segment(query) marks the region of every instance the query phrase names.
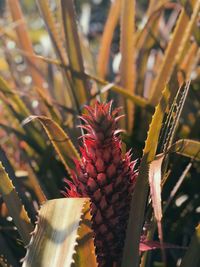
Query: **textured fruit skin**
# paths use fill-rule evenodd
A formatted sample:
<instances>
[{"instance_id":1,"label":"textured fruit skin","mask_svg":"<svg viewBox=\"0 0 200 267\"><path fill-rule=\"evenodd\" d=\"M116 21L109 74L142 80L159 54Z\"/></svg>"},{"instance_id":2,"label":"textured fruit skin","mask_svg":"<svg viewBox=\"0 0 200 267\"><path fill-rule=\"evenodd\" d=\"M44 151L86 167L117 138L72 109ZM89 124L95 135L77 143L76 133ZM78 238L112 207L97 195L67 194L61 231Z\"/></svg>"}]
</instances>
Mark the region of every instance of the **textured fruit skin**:
<instances>
[{"instance_id":1,"label":"textured fruit skin","mask_svg":"<svg viewBox=\"0 0 200 267\"><path fill-rule=\"evenodd\" d=\"M81 126L87 132L83 137L83 145L80 149L81 153L81 161L75 161L76 165L76 170L72 172L73 176L73 183L66 181L69 187L66 193L68 197L78 197L76 196L90 197L91 201L91 209L93 229L94 230L97 259L100 267L107 267L118 266L121 260L129 211L129 206L137 175L137 173L134 169L136 161L131 161L131 156L130 152L123 155L121 147L122 145L119 135L121 131L117 129L117 121L123 116L117 116L119 109L111 110L112 101L104 105L96 101L94 108L87 106L88 115L83 115L81 118L85 124Z\"/></svg>"}]
</instances>

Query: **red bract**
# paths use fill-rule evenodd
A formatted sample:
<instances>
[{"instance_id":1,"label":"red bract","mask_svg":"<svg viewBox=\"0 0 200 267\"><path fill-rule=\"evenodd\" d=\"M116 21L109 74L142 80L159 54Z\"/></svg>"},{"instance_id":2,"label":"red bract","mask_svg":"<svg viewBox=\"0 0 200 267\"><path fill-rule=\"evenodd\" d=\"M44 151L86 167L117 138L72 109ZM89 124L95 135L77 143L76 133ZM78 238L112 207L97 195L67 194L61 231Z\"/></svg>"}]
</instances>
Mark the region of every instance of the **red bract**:
<instances>
[{"instance_id":1,"label":"red bract","mask_svg":"<svg viewBox=\"0 0 200 267\"><path fill-rule=\"evenodd\" d=\"M126 229L130 202L136 179L137 174L134 170L136 161L131 161L131 156L130 152L123 155L121 147L121 141L119 135L121 131L117 129L117 121L122 117L117 115L120 109L115 109L111 112L111 102L103 104L97 102L94 107L86 107L89 115L84 115L80 118L86 123L80 127L88 132L83 136L83 147L80 149L82 154L81 161L76 161L76 170L73 174L73 184L68 183L67 195L70 197L81 196L91 198L91 209L93 228L95 236L95 242L97 258L100 267L111 267L114 263L119 264L121 260L124 243Z\"/></svg>"}]
</instances>

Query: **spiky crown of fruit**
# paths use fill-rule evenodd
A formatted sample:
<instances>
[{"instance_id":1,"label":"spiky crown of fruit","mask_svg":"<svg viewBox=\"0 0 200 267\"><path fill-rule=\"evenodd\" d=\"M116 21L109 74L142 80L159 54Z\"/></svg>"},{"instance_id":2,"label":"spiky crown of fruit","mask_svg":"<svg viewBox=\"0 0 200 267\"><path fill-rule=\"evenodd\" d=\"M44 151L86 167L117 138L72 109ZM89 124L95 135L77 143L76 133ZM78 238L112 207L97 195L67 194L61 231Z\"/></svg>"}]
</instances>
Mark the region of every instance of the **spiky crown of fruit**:
<instances>
[{"instance_id":1,"label":"spiky crown of fruit","mask_svg":"<svg viewBox=\"0 0 200 267\"><path fill-rule=\"evenodd\" d=\"M76 165L76 169L73 173L73 182L66 181L69 187L66 194L70 197L75 197L79 196L90 197L91 201L91 208L93 231L94 229L96 250L98 262L100 267L111 267L114 263L118 264L120 262L124 241L129 209L130 201L134 186L137 174L134 170L136 161L131 161L131 156L130 151L123 156L121 148L121 142L119 134L122 131L117 129L117 122L123 116L118 114L120 109L111 110L112 101L106 104L96 102L94 107L86 107L88 114L81 115L81 118L86 124L79 126L88 132L82 136L83 140L83 147L80 148L82 156L80 161L75 161Z\"/></svg>"},{"instance_id":2,"label":"spiky crown of fruit","mask_svg":"<svg viewBox=\"0 0 200 267\"><path fill-rule=\"evenodd\" d=\"M120 118L124 116L125 115L116 116L120 110L120 108L112 110L111 111L112 102L112 101L106 104L102 104L98 102L96 102L95 107L86 106L85 109L88 111L89 115L83 114L85 115L80 116L80 118L87 124L79 126L83 128L89 133L84 135L85 138L93 140L102 145L104 142L104 146L105 145L109 142L112 137L118 134L124 130L118 130L117 127L117 122Z\"/></svg>"}]
</instances>

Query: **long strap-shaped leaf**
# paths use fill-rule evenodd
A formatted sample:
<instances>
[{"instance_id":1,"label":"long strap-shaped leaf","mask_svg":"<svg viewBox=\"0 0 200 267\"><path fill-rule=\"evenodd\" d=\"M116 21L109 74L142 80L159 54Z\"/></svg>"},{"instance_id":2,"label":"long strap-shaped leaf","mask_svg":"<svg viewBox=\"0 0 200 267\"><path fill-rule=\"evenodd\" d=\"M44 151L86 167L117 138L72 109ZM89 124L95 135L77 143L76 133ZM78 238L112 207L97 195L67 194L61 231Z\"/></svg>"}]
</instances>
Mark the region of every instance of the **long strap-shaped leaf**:
<instances>
[{"instance_id":1,"label":"long strap-shaped leaf","mask_svg":"<svg viewBox=\"0 0 200 267\"><path fill-rule=\"evenodd\" d=\"M120 74L120 82L122 86L132 94L134 93L135 89L136 73L135 68L136 70L135 63L135 35L135 0L122 0L121 17L121 29L120 44L120 48L122 59L121 57ZM125 106L127 117L126 129L130 132L132 131L133 123L133 103L126 99Z\"/></svg>"},{"instance_id":2,"label":"long strap-shaped leaf","mask_svg":"<svg viewBox=\"0 0 200 267\"><path fill-rule=\"evenodd\" d=\"M191 76L191 73L193 69L193 67L198 60L199 56L198 55L200 54L199 47L196 42L193 42L190 46L187 52L184 56L180 64L181 73L182 72L186 78L186 80L189 80Z\"/></svg>"},{"instance_id":3,"label":"long strap-shaped leaf","mask_svg":"<svg viewBox=\"0 0 200 267\"><path fill-rule=\"evenodd\" d=\"M194 29L195 23L197 23L197 19L199 15L200 7L200 1L196 1L196 3L193 8L193 13L192 13L190 21L189 21L187 29L183 37L183 39L181 43L181 47L179 49L179 54L177 56L177 62L180 63L180 60L181 62L183 56L188 53L187 48L188 42L190 42L190 38ZM187 8L187 3L186 6Z\"/></svg>"},{"instance_id":4,"label":"long strap-shaped leaf","mask_svg":"<svg viewBox=\"0 0 200 267\"><path fill-rule=\"evenodd\" d=\"M2 101L6 103L5 107L14 115L15 119L18 119L19 123L21 123L23 119L24 119L30 115L30 112L23 101L21 99L17 93L12 90L7 82L0 76L0 90L5 98L5 101L7 97L8 98L11 105L10 105L4 101ZM26 129L26 131L31 138L32 139L30 143L29 141L29 144L32 144L33 147L39 150L42 150L40 149L44 148L44 143L41 137L38 133L37 129L32 126L28 129Z\"/></svg>"},{"instance_id":5,"label":"long strap-shaped leaf","mask_svg":"<svg viewBox=\"0 0 200 267\"><path fill-rule=\"evenodd\" d=\"M97 266L94 250L94 246L90 224L91 218L89 212L89 207L90 203L88 199L84 198L65 198L63 199L59 199L47 201L41 208L39 212L39 218L26 256L24 260L23 267L35 266L46 267L46 266L53 267L68 267L72 266L81 267L86 267L90 266L95 267Z\"/></svg>"},{"instance_id":6,"label":"long strap-shaped leaf","mask_svg":"<svg viewBox=\"0 0 200 267\"><path fill-rule=\"evenodd\" d=\"M18 196L12 183L1 162L0 163L0 192L7 207L9 212L12 217L25 245L29 244L30 238L30 233L32 232L33 228L33 227L27 214L24 207L21 202L21 201Z\"/></svg>"},{"instance_id":7,"label":"long strap-shaped leaf","mask_svg":"<svg viewBox=\"0 0 200 267\"><path fill-rule=\"evenodd\" d=\"M107 19L104 29L101 41L100 48L97 61L97 67L98 75L102 78L104 79L105 78L108 65L109 59L110 48L114 32L115 29L117 25L119 18L121 6L121 0L116 0L112 2Z\"/></svg>"},{"instance_id":8,"label":"long strap-shaped leaf","mask_svg":"<svg viewBox=\"0 0 200 267\"><path fill-rule=\"evenodd\" d=\"M82 58L80 42L78 34L77 24L76 20L74 7L73 2L73 0L67 0L69 1L61 0L61 6L63 22L67 52L67 53L69 60L70 67L74 70L80 72L84 72L83 58ZM87 82L86 77L78 78L72 75L73 82L74 80L76 100L77 100L79 105L82 105L87 102L87 99L89 95L88 86Z\"/></svg>"},{"instance_id":9,"label":"long strap-shaped leaf","mask_svg":"<svg viewBox=\"0 0 200 267\"><path fill-rule=\"evenodd\" d=\"M30 115L29 111L24 103L17 94L13 92L8 83L0 76L0 90L6 97L10 97L15 104L15 105L17 109L16 111L20 113L21 113L22 116L26 117Z\"/></svg>"},{"instance_id":10,"label":"long strap-shaped leaf","mask_svg":"<svg viewBox=\"0 0 200 267\"><path fill-rule=\"evenodd\" d=\"M168 150L168 152L176 152L178 154L194 159L198 161L200 161L200 142L198 141L187 139L181 139L174 143Z\"/></svg>"},{"instance_id":11,"label":"long strap-shaped leaf","mask_svg":"<svg viewBox=\"0 0 200 267\"><path fill-rule=\"evenodd\" d=\"M58 109L57 110L55 105L53 105L52 100L51 98L47 98L46 94L45 94L44 90L40 89L42 88L35 87L35 89L42 100L45 106L46 106L49 113L49 114L53 120L54 120L58 123L61 123L61 116Z\"/></svg>"},{"instance_id":12,"label":"long strap-shaped leaf","mask_svg":"<svg viewBox=\"0 0 200 267\"><path fill-rule=\"evenodd\" d=\"M62 64L67 64L68 62L67 54L66 53L61 36L59 33L58 26L57 28L55 17L54 18L52 11L51 13L50 7L48 1L44 0L37 0L37 4L44 20L49 34L51 38L56 53L59 59L61 60ZM73 86L70 73L66 72L63 70L62 72L63 76L66 86L68 102L66 103L71 103L71 102L75 104L75 102L73 101L75 97L72 86Z\"/></svg>"},{"instance_id":13,"label":"long strap-shaped leaf","mask_svg":"<svg viewBox=\"0 0 200 267\"><path fill-rule=\"evenodd\" d=\"M57 26L56 28L56 23L54 18L49 7L48 1L44 0L37 0L37 3L42 14L44 20L46 24L48 31L53 42L53 43L56 53L60 59L63 63L67 63L67 60L66 53L63 46L61 39L61 37L59 34Z\"/></svg>"},{"instance_id":14,"label":"long strap-shaped leaf","mask_svg":"<svg viewBox=\"0 0 200 267\"><path fill-rule=\"evenodd\" d=\"M134 104L139 106L140 107L146 108L150 111L153 111L153 106L151 106L147 100L141 96L130 93L122 87L113 84L109 89L120 94L121 95L125 98L128 99L134 103ZM93 80L97 82L99 84L105 86L105 85L109 85L109 82L105 80L91 74L84 72L86 73L81 73L76 71L72 71L74 75L78 77L85 76L89 80ZM35 55L33 56L45 62L52 64L57 65L63 68L69 69L69 66L67 65L63 65L61 61L41 56ZM28 56L30 56L31 55L25 54L23 55Z\"/></svg>"},{"instance_id":15,"label":"long strap-shaped leaf","mask_svg":"<svg viewBox=\"0 0 200 267\"><path fill-rule=\"evenodd\" d=\"M108 84L110 83L106 81L96 77L89 74L86 74L89 78L94 80L98 83L102 85L109 86L109 90L111 90L123 96L124 98L141 107L146 108L150 111L154 110L152 109L154 108L150 105L149 104L146 99L140 96L133 94L130 93L122 87L118 86L114 84ZM105 92L104 87L100 92L102 91L102 93Z\"/></svg>"},{"instance_id":16,"label":"long strap-shaped leaf","mask_svg":"<svg viewBox=\"0 0 200 267\"><path fill-rule=\"evenodd\" d=\"M158 234L162 251L163 262L164 261L165 263L165 256L164 249L163 236L161 220L162 218L162 213L161 194L161 179L162 177L161 172L161 168L164 157L164 154L160 154L159 156L158 154L154 161L151 162L149 170L149 179L150 191L154 213L157 224L158 230Z\"/></svg>"},{"instance_id":17,"label":"long strap-shaped leaf","mask_svg":"<svg viewBox=\"0 0 200 267\"><path fill-rule=\"evenodd\" d=\"M19 2L19 0L8 0L9 7L11 12L13 21L15 21L16 22L21 20L21 23L16 27L16 31L21 48L25 51L31 54L33 54L34 53L31 40L27 30L24 18ZM44 81L43 77L42 77L40 72L38 71L36 66L37 62L36 59L32 58L28 60L28 63L30 72L32 76L34 82L36 86L41 87L43 87Z\"/></svg>"},{"instance_id":18,"label":"long strap-shaped leaf","mask_svg":"<svg viewBox=\"0 0 200 267\"><path fill-rule=\"evenodd\" d=\"M188 82L187 82L185 86L181 86L178 91L175 97L171 107L165 123L163 127L163 134L160 135L160 140L162 141L161 152L163 152L165 153L168 147L171 146L173 140L178 124L186 99L189 89L190 85L190 81Z\"/></svg>"},{"instance_id":19,"label":"long strap-shaped leaf","mask_svg":"<svg viewBox=\"0 0 200 267\"><path fill-rule=\"evenodd\" d=\"M129 218L127 230L124 251L123 256L122 267L138 267L139 259L139 247L140 237L144 220L144 215L147 198L149 190L148 181L149 168L149 164L153 161L157 150L158 140L164 115L171 95L171 92L167 86L163 92L161 100L157 106L151 122L148 134L143 152L143 156L141 162L139 170L139 174L137 180L136 185L133 196L131 201L131 205Z\"/></svg>"},{"instance_id":20,"label":"long strap-shaped leaf","mask_svg":"<svg viewBox=\"0 0 200 267\"><path fill-rule=\"evenodd\" d=\"M151 103L156 104L157 104L160 96L161 92L165 86L168 81L176 63L177 58L176 57L179 47L180 46L182 41L184 41L184 35L186 32L187 27L189 24L193 9L194 9L195 3L200 2L197 0L190 0L186 6L187 7L183 7L174 31L173 36L165 52L165 54L161 67L151 91ZM188 4L190 8L189 12L188 10Z\"/></svg>"},{"instance_id":21,"label":"long strap-shaped leaf","mask_svg":"<svg viewBox=\"0 0 200 267\"><path fill-rule=\"evenodd\" d=\"M69 137L57 123L51 119L44 116L29 116L28 118L24 120L23 124L26 124L33 120L37 120L41 123L47 134L50 140L59 156L62 162L69 173L70 173L70 168L74 168L74 163L73 159L76 158L76 159L80 159L80 157L77 151Z\"/></svg>"}]
</instances>

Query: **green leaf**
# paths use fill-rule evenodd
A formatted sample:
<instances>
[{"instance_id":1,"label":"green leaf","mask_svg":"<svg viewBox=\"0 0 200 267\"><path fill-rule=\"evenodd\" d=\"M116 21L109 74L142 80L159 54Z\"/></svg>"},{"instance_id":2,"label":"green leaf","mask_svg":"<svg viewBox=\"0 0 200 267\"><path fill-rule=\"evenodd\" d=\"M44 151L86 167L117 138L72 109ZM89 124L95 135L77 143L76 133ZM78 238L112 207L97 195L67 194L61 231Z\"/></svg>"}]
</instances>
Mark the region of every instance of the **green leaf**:
<instances>
[{"instance_id":1,"label":"green leaf","mask_svg":"<svg viewBox=\"0 0 200 267\"><path fill-rule=\"evenodd\" d=\"M171 153L174 152L183 156L185 156L191 158L195 160L200 161L200 142L198 141L187 139L181 139L174 143L167 151Z\"/></svg>"},{"instance_id":2,"label":"green leaf","mask_svg":"<svg viewBox=\"0 0 200 267\"><path fill-rule=\"evenodd\" d=\"M59 156L66 169L69 173L70 175L70 168L73 168L75 165L73 160L74 158L79 159L80 159L79 153L77 151L72 142L68 136L58 124L51 119L44 116L30 116L22 122L24 123L22 124L26 124L33 120L37 120L41 123L47 134L51 142Z\"/></svg>"},{"instance_id":3,"label":"green leaf","mask_svg":"<svg viewBox=\"0 0 200 267\"><path fill-rule=\"evenodd\" d=\"M31 237L30 235L31 231L32 233L33 227L27 214L23 205L22 204L14 187L11 180L5 170L1 162L0 163L0 192L7 207L10 215L12 217L21 237L26 246L29 242Z\"/></svg>"},{"instance_id":4,"label":"green leaf","mask_svg":"<svg viewBox=\"0 0 200 267\"><path fill-rule=\"evenodd\" d=\"M48 201L43 205L39 211L39 218L24 260L23 267L36 266L47 266L51 267L58 266L67 267L74 266L74 260L76 267L97 266L94 251L94 247L91 230L89 225L89 232L86 224L90 218L86 220L85 216L88 212L90 203L88 199L84 198L65 198L61 199L57 199ZM85 251L87 255L84 255Z\"/></svg>"}]
</instances>

